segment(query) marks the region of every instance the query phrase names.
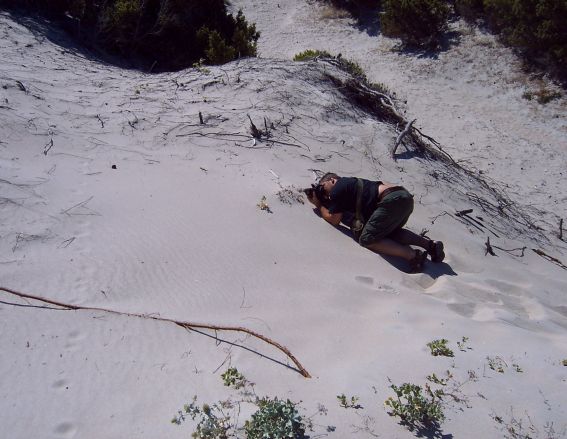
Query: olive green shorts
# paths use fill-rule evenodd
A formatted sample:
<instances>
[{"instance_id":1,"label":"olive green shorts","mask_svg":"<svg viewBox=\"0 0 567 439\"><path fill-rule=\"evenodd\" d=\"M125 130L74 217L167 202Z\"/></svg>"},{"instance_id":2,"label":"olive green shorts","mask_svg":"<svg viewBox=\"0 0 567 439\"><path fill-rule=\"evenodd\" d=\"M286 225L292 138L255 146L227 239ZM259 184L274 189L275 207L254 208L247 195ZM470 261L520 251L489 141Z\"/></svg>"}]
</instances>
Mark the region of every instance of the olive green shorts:
<instances>
[{"instance_id":1,"label":"olive green shorts","mask_svg":"<svg viewBox=\"0 0 567 439\"><path fill-rule=\"evenodd\" d=\"M377 205L377 207L366 223L362 231L359 241L361 245L366 246L382 239L404 226L412 213L414 204L412 195L405 189L402 188L386 195Z\"/></svg>"}]
</instances>

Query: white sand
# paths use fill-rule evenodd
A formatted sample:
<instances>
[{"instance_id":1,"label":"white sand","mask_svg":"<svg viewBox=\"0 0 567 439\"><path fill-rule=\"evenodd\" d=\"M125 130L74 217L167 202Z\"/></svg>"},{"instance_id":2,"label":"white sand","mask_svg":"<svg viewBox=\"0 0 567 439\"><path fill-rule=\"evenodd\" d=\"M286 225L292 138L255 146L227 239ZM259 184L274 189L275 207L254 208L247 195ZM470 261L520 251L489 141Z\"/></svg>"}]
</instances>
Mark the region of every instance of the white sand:
<instances>
[{"instance_id":1,"label":"white sand","mask_svg":"<svg viewBox=\"0 0 567 439\"><path fill-rule=\"evenodd\" d=\"M280 3L284 19L276 18L277 3L250 1L236 3L262 32L260 58L199 70L153 76L104 65L73 51L61 35L36 28L35 33L4 15L0 16L2 63L0 67L0 286L68 303L194 322L248 327L286 346L313 377L309 380L282 364L292 362L274 347L243 334L219 332L218 337L250 348L278 362L165 322L93 311L66 311L36 308L44 304L1 292L0 423L9 438L122 438L189 437L192 424L174 427L168 420L196 394L201 402L214 402L232 395L219 376L231 364L256 384L255 393L301 401L302 414L309 416L324 404L329 414L313 416L316 437L335 425L330 437L413 437L382 405L391 392L388 381L425 384L427 375L451 370L457 382L466 382L470 371L478 378L460 387L467 404L447 400L442 433L456 438L500 437L513 418L537 429L540 438L552 423L557 437L565 436L567 369L560 362L567 357L567 272L532 251L537 248L565 262L567 246L556 238L558 218L565 217L565 99L543 106L521 99L524 88L514 79L522 77L509 51L478 32L463 36L463 42L433 60L393 54L386 49L394 43L353 29L347 21L319 21L317 7L298 1ZM307 205L280 202L279 190L313 182L313 168L402 183L415 194L416 208L408 227L445 241L448 255L444 264L428 264L423 274L408 275L404 264L366 251L315 215ZM406 100L408 116L471 169L482 170L494 187L506 188L522 213L545 229L539 234L515 222L483 213L465 193L491 196L476 180L461 178L448 182L432 175L449 172L445 165L416 158L392 161L387 151L397 133L347 102L324 75L344 76L329 64L289 62L294 53L310 47L328 49L361 62L372 80L384 82ZM287 144L250 141L248 113L260 128L265 117L274 124L273 139ZM433 358L425 344L437 338L449 338L456 358ZM507 249L527 247L523 258L496 249L498 257L484 256L486 237L495 245ZM467 225L448 213L471 207L483 226ZM362 410L340 408L335 397L342 393L359 397ZM491 370L486 357L500 358L506 363L504 374ZM465 336L472 350L460 352L455 343ZM272 213L257 208L263 195ZM240 421L253 409L245 404ZM198 112L204 115L206 127L199 125Z\"/></svg>"}]
</instances>

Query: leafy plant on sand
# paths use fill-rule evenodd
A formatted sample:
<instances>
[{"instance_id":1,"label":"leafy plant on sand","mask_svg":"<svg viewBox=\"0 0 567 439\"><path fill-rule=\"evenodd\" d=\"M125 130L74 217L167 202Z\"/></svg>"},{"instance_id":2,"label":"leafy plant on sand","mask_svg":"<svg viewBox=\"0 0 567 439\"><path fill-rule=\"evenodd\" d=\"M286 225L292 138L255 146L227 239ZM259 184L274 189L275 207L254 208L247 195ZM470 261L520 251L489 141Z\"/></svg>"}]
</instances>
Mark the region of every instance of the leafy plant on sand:
<instances>
[{"instance_id":1,"label":"leafy plant on sand","mask_svg":"<svg viewBox=\"0 0 567 439\"><path fill-rule=\"evenodd\" d=\"M433 341L426 344L431 349L431 355L436 356L440 356L453 357L454 355L453 351L447 347L448 340L444 339L438 339Z\"/></svg>"},{"instance_id":2,"label":"leafy plant on sand","mask_svg":"<svg viewBox=\"0 0 567 439\"><path fill-rule=\"evenodd\" d=\"M225 386L230 387L234 387L235 389L239 389L245 386L247 382L246 378L239 372L237 368L231 367L224 372L221 377Z\"/></svg>"},{"instance_id":3,"label":"leafy plant on sand","mask_svg":"<svg viewBox=\"0 0 567 439\"><path fill-rule=\"evenodd\" d=\"M222 0L107 0L102 2L91 0L2 0L4 6L28 14L39 13L49 17L69 30L71 34L90 45L120 56L139 66L156 70L175 70L188 67L202 59L211 64L223 63L237 58L256 55L256 43L259 37L254 24L249 24L240 10L235 17L227 12L226 2Z\"/></svg>"},{"instance_id":4,"label":"leafy plant on sand","mask_svg":"<svg viewBox=\"0 0 567 439\"><path fill-rule=\"evenodd\" d=\"M393 384L390 386L396 395L396 397L390 397L385 401L385 405L391 409L389 413L392 416L398 416L402 422L412 428L426 428L437 427L445 418L441 404L441 399L444 394L440 389L434 390L427 384L423 388L415 384L409 383L403 383L400 387Z\"/></svg>"},{"instance_id":5,"label":"leafy plant on sand","mask_svg":"<svg viewBox=\"0 0 567 439\"><path fill-rule=\"evenodd\" d=\"M359 409L363 407L358 403L359 399L359 398L355 396L351 396L349 400L345 394L340 394L342 395L337 395L337 398L339 402L339 405L344 408L350 408Z\"/></svg>"},{"instance_id":6,"label":"leafy plant on sand","mask_svg":"<svg viewBox=\"0 0 567 439\"><path fill-rule=\"evenodd\" d=\"M472 348L466 345L470 338L463 336L461 340L462 341L457 341L457 345L460 351L465 352L468 350L472 350Z\"/></svg>"},{"instance_id":7,"label":"leafy plant on sand","mask_svg":"<svg viewBox=\"0 0 567 439\"><path fill-rule=\"evenodd\" d=\"M225 439L234 435L234 425L232 421L232 415L226 411L232 409L232 403L228 401L224 401L220 403L211 405L207 404L200 406L196 405L197 397L195 396L190 404L186 404L170 422L179 425L189 417L193 420L198 420L196 428L192 435L193 439Z\"/></svg>"},{"instance_id":8,"label":"leafy plant on sand","mask_svg":"<svg viewBox=\"0 0 567 439\"><path fill-rule=\"evenodd\" d=\"M302 419L297 410L296 404L288 400L284 401L277 398L272 399L268 398L259 399L256 403L259 408L244 425L247 439L270 439L291 438L295 439L304 438L305 428Z\"/></svg>"},{"instance_id":9,"label":"leafy plant on sand","mask_svg":"<svg viewBox=\"0 0 567 439\"><path fill-rule=\"evenodd\" d=\"M361 66L355 62L345 58L340 55L336 57L326 51L309 49L295 55L293 59L295 61L308 61L320 58L330 58L337 64L340 69L349 73L368 87L373 90L389 95L394 94L383 84L370 82Z\"/></svg>"},{"instance_id":10,"label":"leafy plant on sand","mask_svg":"<svg viewBox=\"0 0 567 439\"><path fill-rule=\"evenodd\" d=\"M440 0L384 0L383 9L380 20L384 35L392 37L399 37L407 46L428 47L434 47L438 45L441 37L447 28L447 20L450 10L447 2Z\"/></svg>"},{"instance_id":11,"label":"leafy plant on sand","mask_svg":"<svg viewBox=\"0 0 567 439\"><path fill-rule=\"evenodd\" d=\"M329 52L320 50L310 49L308 49L304 51L296 54L293 59L295 61L307 61L312 60L319 57L332 57L332 56Z\"/></svg>"},{"instance_id":12,"label":"leafy plant on sand","mask_svg":"<svg viewBox=\"0 0 567 439\"><path fill-rule=\"evenodd\" d=\"M299 413L297 404L289 400L268 397L258 398L253 390L253 386L236 368L231 367L221 375L224 385L239 390L239 399L229 399L212 404L198 405L196 395L191 403L184 406L170 422L179 425L189 418L193 421L197 421L192 437L196 439L224 439L240 437L243 430L248 439L301 439L305 437L306 427L313 428L310 420L306 423ZM250 419L246 420L243 427L238 425L238 416L241 410L241 404L251 404L257 407Z\"/></svg>"},{"instance_id":13,"label":"leafy plant on sand","mask_svg":"<svg viewBox=\"0 0 567 439\"><path fill-rule=\"evenodd\" d=\"M505 369L503 369L508 367L508 366L505 361L501 358L497 356L498 357L493 357L487 356L486 358L488 362L489 368L500 373L504 373Z\"/></svg>"}]
</instances>

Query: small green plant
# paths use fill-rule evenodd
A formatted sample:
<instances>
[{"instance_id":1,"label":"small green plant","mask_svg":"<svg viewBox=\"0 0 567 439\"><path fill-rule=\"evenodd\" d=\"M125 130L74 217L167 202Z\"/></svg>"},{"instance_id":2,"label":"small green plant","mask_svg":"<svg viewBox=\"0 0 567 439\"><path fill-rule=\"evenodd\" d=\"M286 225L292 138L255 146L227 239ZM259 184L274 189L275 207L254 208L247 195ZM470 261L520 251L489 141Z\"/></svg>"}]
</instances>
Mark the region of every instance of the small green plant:
<instances>
[{"instance_id":1,"label":"small green plant","mask_svg":"<svg viewBox=\"0 0 567 439\"><path fill-rule=\"evenodd\" d=\"M504 360L502 358L498 357L491 357L487 356L486 358L488 362L488 365L491 369L500 373L504 373L505 369L503 368L508 367L508 366Z\"/></svg>"},{"instance_id":2,"label":"small green plant","mask_svg":"<svg viewBox=\"0 0 567 439\"><path fill-rule=\"evenodd\" d=\"M305 425L296 408L296 404L288 400L284 401L277 398L272 399L268 398L259 399L257 402L259 408L245 424L244 428L248 439L281 439L285 438L300 439L305 437Z\"/></svg>"},{"instance_id":3,"label":"small green plant","mask_svg":"<svg viewBox=\"0 0 567 439\"><path fill-rule=\"evenodd\" d=\"M388 413L392 416L398 416L404 423L413 428L437 426L445 419L441 404L441 399L444 394L441 389L433 390L427 383L424 388L417 385L409 383L405 383L400 386L390 385L397 397L389 397L384 404L392 410Z\"/></svg>"},{"instance_id":4,"label":"small green plant","mask_svg":"<svg viewBox=\"0 0 567 439\"><path fill-rule=\"evenodd\" d=\"M358 403L359 399L359 398L355 396L351 396L349 400L345 394L340 394L342 395L337 395L337 398L339 402L339 405L344 408L351 408L358 409L363 407Z\"/></svg>"},{"instance_id":5,"label":"small green plant","mask_svg":"<svg viewBox=\"0 0 567 439\"><path fill-rule=\"evenodd\" d=\"M294 56L293 61L309 61L315 59L313 58L322 57L333 57L329 52L325 51L310 49L309 49L302 52L298 53Z\"/></svg>"},{"instance_id":6,"label":"small green plant","mask_svg":"<svg viewBox=\"0 0 567 439\"><path fill-rule=\"evenodd\" d=\"M230 387L234 387L235 389L239 389L245 386L247 382L246 378L236 369L238 368L231 367L224 372L221 377L225 386Z\"/></svg>"},{"instance_id":7,"label":"small green plant","mask_svg":"<svg viewBox=\"0 0 567 439\"><path fill-rule=\"evenodd\" d=\"M448 382L452 377L452 374L448 371L446 371L447 378L446 379L440 378L434 373L431 374L426 377L428 381L439 385L446 386Z\"/></svg>"},{"instance_id":8,"label":"small green plant","mask_svg":"<svg viewBox=\"0 0 567 439\"><path fill-rule=\"evenodd\" d=\"M308 61L317 58L332 58L337 61L340 69L349 73L356 78L366 83L368 81L365 73L361 66L355 62L342 57L340 54L336 57L325 51L309 49L295 55L293 59L295 61ZM377 91L384 86L381 84L374 84Z\"/></svg>"},{"instance_id":9,"label":"small green plant","mask_svg":"<svg viewBox=\"0 0 567 439\"><path fill-rule=\"evenodd\" d=\"M436 356L440 356L453 357L454 355L453 351L447 347L448 340L444 339L438 339L433 341L426 344L431 349L431 355Z\"/></svg>"},{"instance_id":10,"label":"small green plant","mask_svg":"<svg viewBox=\"0 0 567 439\"><path fill-rule=\"evenodd\" d=\"M232 402L226 401L211 405L207 404L200 406L196 404L197 398L195 395L191 404L186 404L170 422L179 425L189 417L193 420L198 419L196 428L192 435L193 439L225 439L233 435L234 426L231 420L232 416L226 412L232 408Z\"/></svg>"},{"instance_id":11,"label":"small green plant","mask_svg":"<svg viewBox=\"0 0 567 439\"><path fill-rule=\"evenodd\" d=\"M467 346L466 345L469 339L468 337L463 336L461 341L459 341L458 340L457 345L460 351L465 352L468 350L472 350L472 348Z\"/></svg>"}]
</instances>

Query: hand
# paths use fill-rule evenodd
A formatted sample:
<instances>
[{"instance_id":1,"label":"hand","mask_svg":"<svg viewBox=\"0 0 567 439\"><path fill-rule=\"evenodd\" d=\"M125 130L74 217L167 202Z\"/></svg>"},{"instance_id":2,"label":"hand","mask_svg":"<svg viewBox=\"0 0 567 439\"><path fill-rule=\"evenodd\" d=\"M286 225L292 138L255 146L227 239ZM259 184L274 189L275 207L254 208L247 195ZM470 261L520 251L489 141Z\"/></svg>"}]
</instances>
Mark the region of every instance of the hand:
<instances>
[{"instance_id":1,"label":"hand","mask_svg":"<svg viewBox=\"0 0 567 439\"><path fill-rule=\"evenodd\" d=\"M311 195L310 197L308 193L307 196L307 197L310 203L312 203L316 208L320 208L322 204L320 200L318 199L316 194L315 191L313 191L309 194Z\"/></svg>"}]
</instances>

